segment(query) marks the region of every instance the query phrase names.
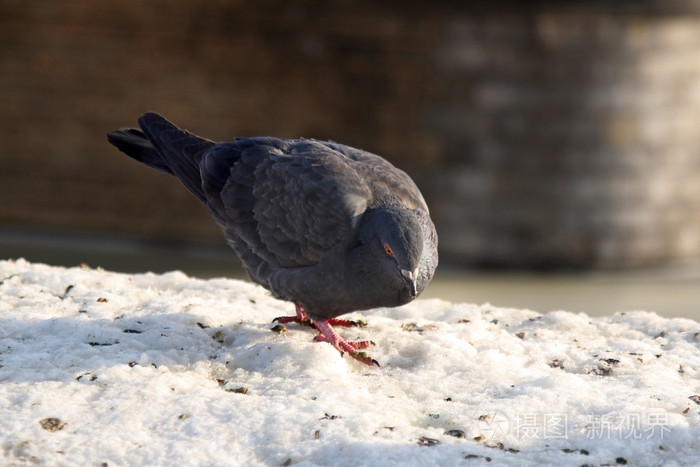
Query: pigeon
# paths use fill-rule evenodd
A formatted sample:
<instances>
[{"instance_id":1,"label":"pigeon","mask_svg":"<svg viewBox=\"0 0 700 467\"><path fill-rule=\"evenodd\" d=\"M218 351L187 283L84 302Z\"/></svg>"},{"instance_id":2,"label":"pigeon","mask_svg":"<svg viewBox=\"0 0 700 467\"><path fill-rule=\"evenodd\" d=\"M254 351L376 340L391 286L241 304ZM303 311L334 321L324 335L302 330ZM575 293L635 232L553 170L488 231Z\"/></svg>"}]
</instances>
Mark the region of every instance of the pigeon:
<instances>
[{"instance_id":1,"label":"pigeon","mask_svg":"<svg viewBox=\"0 0 700 467\"><path fill-rule=\"evenodd\" d=\"M430 282L438 263L437 234L424 198L410 177L378 155L336 143L309 139L282 139L271 137L236 138L230 142L216 142L199 137L174 125L158 114L149 111L138 119L139 128L121 128L108 134L108 141L126 155L153 168L176 177L205 205L242 263L251 280L266 288L275 298L295 303L296 315L276 318L279 323L297 323L315 328L319 333L314 340L329 343L343 355L346 351L352 358L369 365L380 365L363 350L372 345L371 341L345 341L332 327L355 326L357 322L336 318L347 313L381 307L396 307L413 301Z\"/></svg>"}]
</instances>

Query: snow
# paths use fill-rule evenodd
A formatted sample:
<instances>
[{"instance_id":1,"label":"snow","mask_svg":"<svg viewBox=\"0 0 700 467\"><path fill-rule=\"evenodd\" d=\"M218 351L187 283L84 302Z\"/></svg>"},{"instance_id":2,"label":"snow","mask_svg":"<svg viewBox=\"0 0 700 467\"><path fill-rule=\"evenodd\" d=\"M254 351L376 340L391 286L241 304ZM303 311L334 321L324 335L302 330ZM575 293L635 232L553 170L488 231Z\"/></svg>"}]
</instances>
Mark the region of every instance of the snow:
<instances>
[{"instance_id":1,"label":"snow","mask_svg":"<svg viewBox=\"0 0 700 467\"><path fill-rule=\"evenodd\" d=\"M128 275L87 268L62 268L20 261L0 261L0 465L242 465L251 466L538 465L700 465L700 323L686 319L667 319L646 311L622 312L598 318L561 311L542 314L533 311L420 299L406 306L352 314L348 317L368 320L368 327L338 330L346 339L375 341L369 353L383 365L379 368L366 366L341 355L326 343L314 343L311 329L289 324L285 333L271 332L273 318L293 313L293 305L273 299L261 288L248 282L225 279L199 280L179 272Z\"/></svg>"}]
</instances>

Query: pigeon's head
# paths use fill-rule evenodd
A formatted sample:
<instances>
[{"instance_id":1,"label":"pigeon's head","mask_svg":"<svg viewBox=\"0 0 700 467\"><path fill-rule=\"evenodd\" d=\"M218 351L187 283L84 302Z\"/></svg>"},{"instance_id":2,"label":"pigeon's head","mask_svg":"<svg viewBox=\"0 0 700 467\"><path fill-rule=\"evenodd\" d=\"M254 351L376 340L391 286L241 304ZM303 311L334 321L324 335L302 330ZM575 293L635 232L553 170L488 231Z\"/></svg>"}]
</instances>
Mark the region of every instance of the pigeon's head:
<instances>
[{"instance_id":1,"label":"pigeon's head","mask_svg":"<svg viewBox=\"0 0 700 467\"><path fill-rule=\"evenodd\" d=\"M397 299L397 304L407 303L416 297L422 290L418 281L418 272L420 263L423 256L423 230L418 218L413 211L405 208L392 206L366 211L359 233L359 239L362 246L365 264L363 269L369 273L372 279L372 286L392 297Z\"/></svg>"}]
</instances>

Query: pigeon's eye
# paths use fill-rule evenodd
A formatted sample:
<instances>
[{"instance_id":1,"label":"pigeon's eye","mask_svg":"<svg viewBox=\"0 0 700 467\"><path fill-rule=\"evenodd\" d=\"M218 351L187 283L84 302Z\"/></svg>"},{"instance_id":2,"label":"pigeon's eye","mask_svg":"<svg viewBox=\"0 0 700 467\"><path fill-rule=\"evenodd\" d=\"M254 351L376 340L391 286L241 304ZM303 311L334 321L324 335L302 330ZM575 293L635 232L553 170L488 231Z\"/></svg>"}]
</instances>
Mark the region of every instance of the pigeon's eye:
<instances>
[{"instance_id":1,"label":"pigeon's eye","mask_svg":"<svg viewBox=\"0 0 700 467\"><path fill-rule=\"evenodd\" d=\"M385 244L384 247L385 251L388 256L393 257L394 255L393 251L392 250L388 245L389 244Z\"/></svg>"}]
</instances>

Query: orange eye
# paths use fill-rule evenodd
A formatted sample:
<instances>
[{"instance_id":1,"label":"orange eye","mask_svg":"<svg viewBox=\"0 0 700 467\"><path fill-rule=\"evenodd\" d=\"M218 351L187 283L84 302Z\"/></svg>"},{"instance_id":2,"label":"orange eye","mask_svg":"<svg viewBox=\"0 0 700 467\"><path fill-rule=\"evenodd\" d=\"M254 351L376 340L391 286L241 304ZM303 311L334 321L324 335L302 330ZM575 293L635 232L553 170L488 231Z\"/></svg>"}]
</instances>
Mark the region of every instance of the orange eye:
<instances>
[{"instance_id":1,"label":"orange eye","mask_svg":"<svg viewBox=\"0 0 700 467\"><path fill-rule=\"evenodd\" d=\"M395 256L391 248L386 244L384 246L386 254L391 257Z\"/></svg>"}]
</instances>

